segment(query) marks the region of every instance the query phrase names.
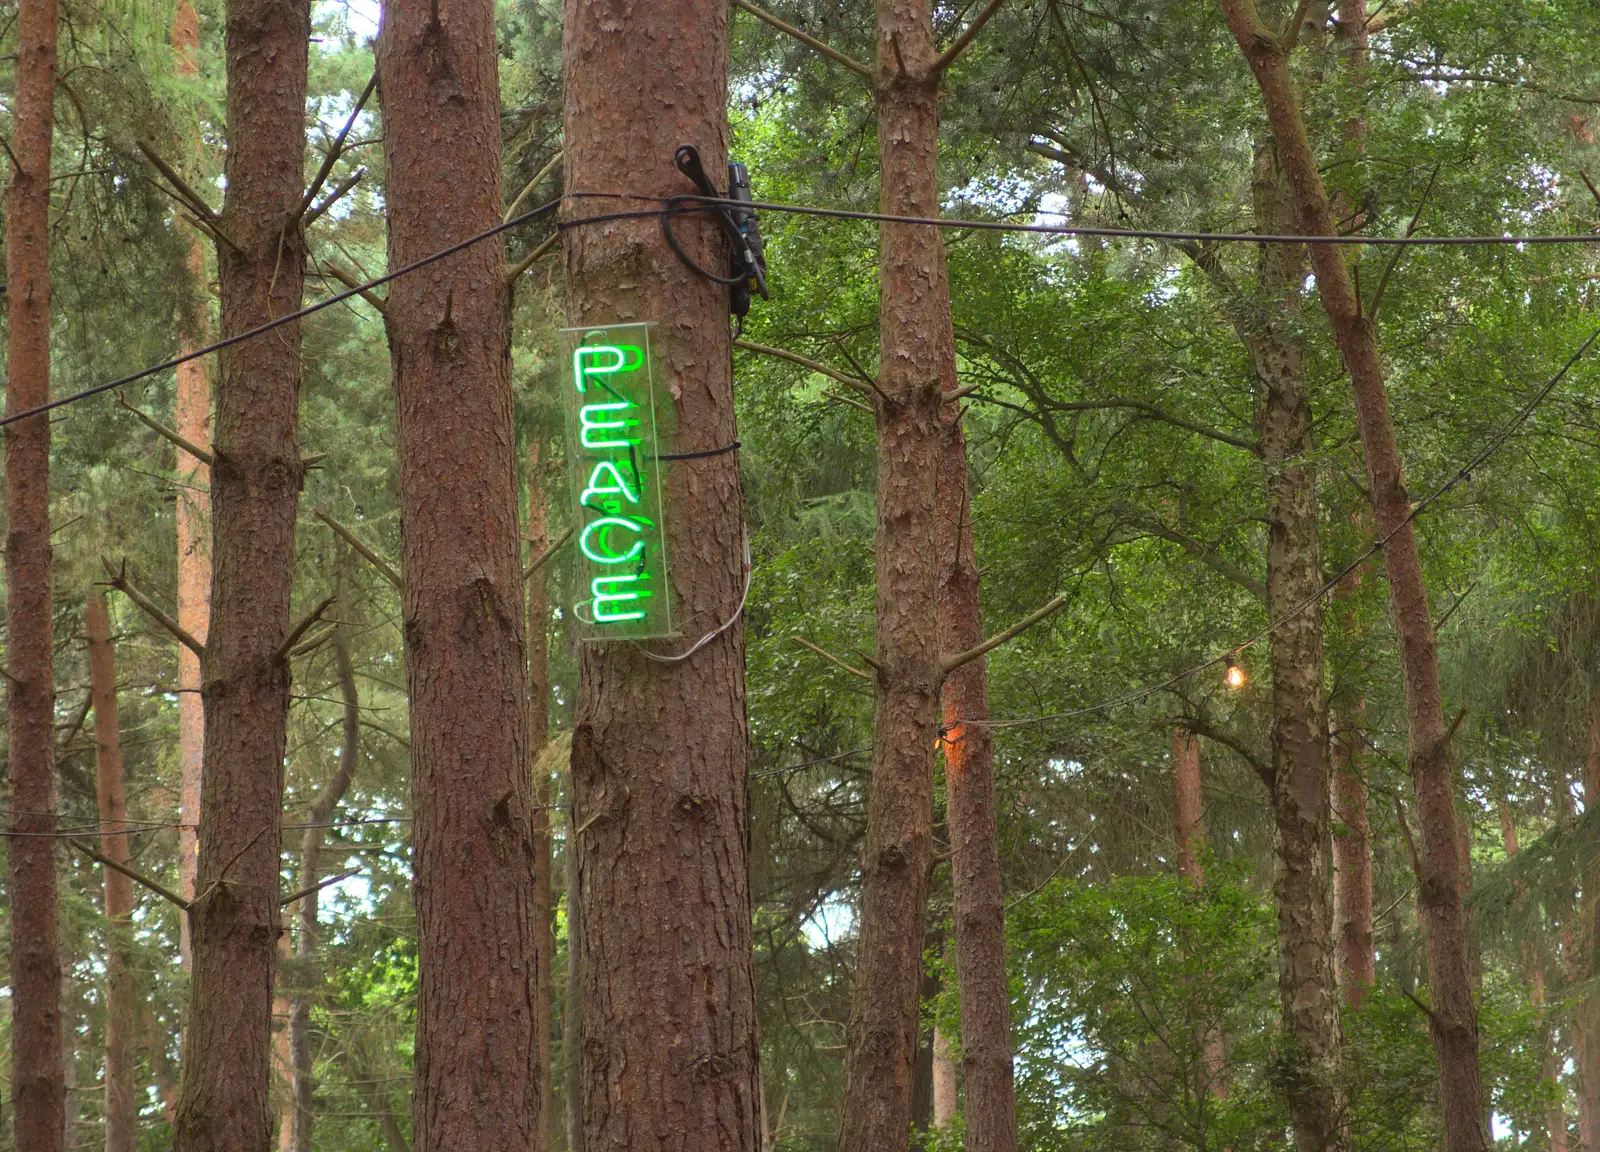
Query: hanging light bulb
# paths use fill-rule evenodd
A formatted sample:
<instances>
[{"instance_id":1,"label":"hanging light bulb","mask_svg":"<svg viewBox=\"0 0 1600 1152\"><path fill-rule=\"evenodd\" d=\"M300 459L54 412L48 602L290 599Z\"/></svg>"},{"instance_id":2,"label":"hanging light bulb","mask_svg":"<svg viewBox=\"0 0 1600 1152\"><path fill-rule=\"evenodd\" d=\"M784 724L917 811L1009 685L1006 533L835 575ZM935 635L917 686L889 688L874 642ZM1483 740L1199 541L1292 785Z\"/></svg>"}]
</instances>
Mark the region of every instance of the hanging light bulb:
<instances>
[{"instance_id":1,"label":"hanging light bulb","mask_svg":"<svg viewBox=\"0 0 1600 1152\"><path fill-rule=\"evenodd\" d=\"M1237 690L1243 688L1247 681L1247 677L1243 669L1236 662L1233 657L1229 656L1226 662L1225 681L1230 688Z\"/></svg>"}]
</instances>

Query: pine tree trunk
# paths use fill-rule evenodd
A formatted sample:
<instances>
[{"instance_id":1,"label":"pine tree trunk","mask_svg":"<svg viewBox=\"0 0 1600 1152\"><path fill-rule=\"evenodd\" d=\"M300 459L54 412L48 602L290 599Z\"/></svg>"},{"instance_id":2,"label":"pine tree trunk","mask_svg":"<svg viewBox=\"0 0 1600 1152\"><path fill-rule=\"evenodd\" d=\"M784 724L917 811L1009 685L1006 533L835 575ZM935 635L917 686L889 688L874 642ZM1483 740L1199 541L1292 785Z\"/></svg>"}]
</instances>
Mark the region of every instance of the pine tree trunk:
<instances>
[{"instance_id":1,"label":"pine tree trunk","mask_svg":"<svg viewBox=\"0 0 1600 1152\"><path fill-rule=\"evenodd\" d=\"M177 547L177 617L179 625L204 644L208 634L211 587L209 466L180 448L176 451L178 482L176 505ZM204 715L200 658L185 646L178 647L178 755L180 782L179 895L193 900L198 856L198 826L204 753ZM176 369L175 430L188 442L204 448L211 441L211 380L206 360L189 360ZM180 353L186 354L209 341L209 303L205 292L206 270L204 247L198 236L190 233L188 261L191 298L179 319ZM171 35L179 75L195 76L199 46L199 21L191 0L178 0ZM186 970L192 961L188 918L180 917L180 956ZM195 140L196 154L202 145Z\"/></svg>"},{"instance_id":2,"label":"pine tree trunk","mask_svg":"<svg viewBox=\"0 0 1600 1152\"><path fill-rule=\"evenodd\" d=\"M1172 745L1173 775L1173 818L1176 853L1176 870L1178 875L1198 887L1204 882L1202 856L1204 839L1202 786L1198 738L1181 727L1174 729Z\"/></svg>"},{"instance_id":3,"label":"pine tree trunk","mask_svg":"<svg viewBox=\"0 0 1600 1152\"><path fill-rule=\"evenodd\" d=\"M1400 459L1389 414L1383 370L1374 329L1361 310L1342 254L1332 245L1312 245L1311 258L1322 302L1351 380L1378 529L1387 539L1384 554L1405 687L1412 781L1423 834L1419 857L1419 905L1426 925L1431 1006L1430 1029L1439 1068L1446 1152L1481 1152L1489 1143L1484 1124L1484 1096L1478 1062L1478 1029L1469 962L1458 834L1433 625ZM1221 0L1222 7L1259 86L1303 235L1331 235L1337 230L1312 150L1289 68L1289 51L1260 20L1252 0Z\"/></svg>"},{"instance_id":4,"label":"pine tree trunk","mask_svg":"<svg viewBox=\"0 0 1600 1152\"><path fill-rule=\"evenodd\" d=\"M132 879L107 866L104 870L104 904L107 926L105 1025L105 1152L133 1152L137 1136L138 1100L135 1090L133 1040L135 1006L132 972L129 968L127 950L131 938L134 896ZM102 827L101 852L109 859L126 865L129 861L126 806L116 690L116 674L109 616L104 594L96 590L85 606L96 749L98 812Z\"/></svg>"},{"instance_id":5,"label":"pine tree trunk","mask_svg":"<svg viewBox=\"0 0 1600 1152\"><path fill-rule=\"evenodd\" d=\"M78 1132L81 1116L78 1080L78 1066L76 1046L77 1030L69 1025L64 1028L62 1073L64 1090L63 1148L69 1150L77 1148ZM63 1009L63 1018L68 1021L81 1019L82 999L75 995L72 984L67 984Z\"/></svg>"},{"instance_id":6,"label":"pine tree trunk","mask_svg":"<svg viewBox=\"0 0 1600 1152\"><path fill-rule=\"evenodd\" d=\"M880 229L880 354L877 403L876 668L872 776L863 859L856 984L848 1030L839 1152L886 1152L908 1146L913 1067L917 1038L927 880L931 850L932 783L941 686L936 491L941 452L941 392L954 365L947 272L943 242L935 229L885 223ZM878 0L876 94L880 171L880 210L886 214L928 216L938 212L936 176L939 77L931 69L936 49L927 0Z\"/></svg>"},{"instance_id":7,"label":"pine tree trunk","mask_svg":"<svg viewBox=\"0 0 1600 1152\"><path fill-rule=\"evenodd\" d=\"M1180 727L1174 729L1172 747L1173 771L1173 815L1177 874L1197 888L1204 884L1203 858L1205 837L1203 818L1204 809L1198 737ZM1226 1050L1223 1035L1206 1029L1198 1037L1201 1046L1205 1080L1201 1090L1218 1100L1226 1099L1230 1091L1226 1067Z\"/></svg>"},{"instance_id":8,"label":"pine tree trunk","mask_svg":"<svg viewBox=\"0 0 1600 1152\"><path fill-rule=\"evenodd\" d=\"M988 702L986 661L979 657L946 676L942 688L947 820L952 856L953 916L962 1038L962 1070L966 1093L966 1147L969 1152L1016 1152L1016 1130L1009 991L1006 966L1005 913ZM979 578L973 543L966 442L958 403L944 404L937 483L939 635L951 652L968 651L984 641ZM957 387L953 330L946 310L935 351L950 358L939 367L942 386L948 392ZM937 203L937 187L926 190L928 202Z\"/></svg>"},{"instance_id":9,"label":"pine tree trunk","mask_svg":"<svg viewBox=\"0 0 1600 1152\"><path fill-rule=\"evenodd\" d=\"M532 907L539 961L535 999L536 1046L539 1057L537 1088L540 1104L536 1146L538 1152L549 1152L554 1121L553 1096L553 1045L552 1041L554 936L551 838L550 779L543 753L549 734L549 680L548 647L549 609L545 570L540 570L527 581L527 609L529 752L534 767L532 824L534 881ZM536 435L528 448L528 509L527 534L532 559L542 556L548 546L548 521L544 495L540 443Z\"/></svg>"},{"instance_id":10,"label":"pine tree trunk","mask_svg":"<svg viewBox=\"0 0 1600 1152\"><path fill-rule=\"evenodd\" d=\"M55 866L54 666L53 662L52 561L49 516L49 417L43 414L4 428L6 525L7 701L11 827L16 834L6 844L9 862L13 1134L16 1152L60 1152L63 1143L62 980ZM56 0L21 0L18 11L10 152L13 160L6 200L6 281L9 318L6 411L9 416L49 400L51 297L48 224L57 34Z\"/></svg>"},{"instance_id":11,"label":"pine tree trunk","mask_svg":"<svg viewBox=\"0 0 1600 1152\"><path fill-rule=\"evenodd\" d=\"M1364 726L1365 702L1358 698L1350 715L1331 724L1330 755L1333 794L1332 807L1336 831L1333 844L1335 948L1335 973L1346 1004L1359 1010L1376 978L1372 918L1372 852L1366 776L1358 761L1361 745L1359 730ZM1345 84L1355 91L1364 90L1369 39L1367 0L1338 0L1337 42L1343 54L1342 69ZM1341 132L1359 155L1365 154L1366 119L1359 112L1345 121ZM1335 210L1339 219L1354 219L1361 207L1348 190L1360 182L1347 179L1335 197ZM1335 592L1335 600L1353 593L1360 585L1364 574L1359 570L1345 575ZM1352 266L1360 261L1360 249L1351 253ZM1358 517L1370 532L1369 517Z\"/></svg>"},{"instance_id":12,"label":"pine tree trunk","mask_svg":"<svg viewBox=\"0 0 1600 1152\"><path fill-rule=\"evenodd\" d=\"M415 885L420 970L412 1140L418 1152L448 1152L468 1148L532 1152L539 1121L535 1004L539 959L532 905L534 870L521 569L503 242L484 242L393 284L385 316L395 377L403 537L404 626L412 740ZM376 50L385 139L390 268L399 267L500 223L502 210L497 56L493 0L393 0L385 6Z\"/></svg>"},{"instance_id":13,"label":"pine tree trunk","mask_svg":"<svg viewBox=\"0 0 1600 1152\"><path fill-rule=\"evenodd\" d=\"M1336 976L1347 1006L1361 1009L1376 978L1373 918L1372 853L1368 787L1359 757L1361 742L1359 732L1342 728L1331 737L1334 820L1339 829L1333 839ZM1344 723L1358 724L1365 711L1360 702Z\"/></svg>"},{"instance_id":14,"label":"pine tree trunk","mask_svg":"<svg viewBox=\"0 0 1600 1152\"><path fill-rule=\"evenodd\" d=\"M949 1038L935 1025L933 1037L932 1114L932 1123L936 1128L948 1126L956 1117L958 1105L957 1072Z\"/></svg>"},{"instance_id":15,"label":"pine tree trunk","mask_svg":"<svg viewBox=\"0 0 1600 1152\"><path fill-rule=\"evenodd\" d=\"M294 563L294 531L303 471L299 450L300 328L289 323L267 339L248 340L221 353L211 480L214 577L210 632L204 659L205 742L196 902L190 914L193 956L174 1147L180 1152L263 1152L270 1145L272 996L280 924L281 808L289 690L289 662L278 654L288 635ZM226 15L228 120L227 189L220 229L235 244L218 247L222 335L231 336L297 309L302 299L302 248L295 216L301 201L309 14L308 0L231 0Z\"/></svg>"},{"instance_id":16,"label":"pine tree trunk","mask_svg":"<svg viewBox=\"0 0 1600 1152\"><path fill-rule=\"evenodd\" d=\"M563 1006L564 1116L567 1152L584 1152L582 1034L582 996L580 934L581 902L579 898L579 865L575 848L574 822L569 808L564 859L565 866L567 947L566 984ZM569 778L568 797L573 794Z\"/></svg>"},{"instance_id":17,"label":"pine tree trunk","mask_svg":"<svg viewBox=\"0 0 1600 1152\"><path fill-rule=\"evenodd\" d=\"M290 1026L294 1008L294 999L284 990L279 987L273 1001L273 1064L277 1074L274 1081L280 1089L275 1095L277 1110L276 1125L276 1145L278 1152L292 1152L294 1142L296 1101L294 1063L291 1041ZM293 957L293 947L289 932L286 927L279 939L278 950L280 962ZM285 920L292 916L294 909L285 909Z\"/></svg>"},{"instance_id":18,"label":"pine tree trunk","mask_svg":"<svg viewBox=\"0 0 1600 1152\"><path fill-rule=\"evenodd\" d=\"M1573 1025L1573 1046L1579 1090L1578 1138L1581 1152L1600 1152L1600 990L1591 990L1577 1007ZM1579 910L1579 962L1574 966L1580 979L1600 980L1600 863L1593 863L1582 876ZM1583 778L1586 810L1600 803L1600 683L1596 683L1591 697L1589 737Z\"/></svg>"},{"instance_id":19,"label":"pine tree trunk","mask_svg":"<svg viewBox=\"0 0 1600 1152\"><path fill-rule=\"evenodd\" d=\"M588 1152L656 1146L711 1152L755 1149L761 1138L759 1062L752 966L743 623L739 619L683 663L653 663L631 644L585 644L571 760L578 864L584 1127ZM656 196L693 191L672 164L677 145L692 142L719 185L726 174L728 21L727 6L685 0L568 0L565 6L565 169L570 190L629 189ZM658 385L674 399L679 453L722 450L736 442L727 289L697 276L671 253L654 218L571 229L565 235L569 323L578 326L653 320L660 344ZM677 619L687 622L685 640L646 646L673 655L732 617L742 597L745 535L738 455L725 452L674 464L668 471L666 516ZM688 215L675 228L685 250L704 268L727 268L728 250L712 219ZM571 218L615 211L606 201L576 200Z\"/></svg>"},{"instance_id":20,"label":"pine tree trunk","mask_svg":"<svg viewBox=\"0 0 1600 1152\"><path fill-rule=\"evenodd\" d=\"M1286 1093L1297 1147L1303 1152L1336 1152L1349 1146L1339 1083L1340 1013L1335 973L1330 874L1331 830L1321 611L1295 611L1320 590L1319 508L1309 460L1313 451L1312 414L1304 389L1304 345L1299 330L1305 255L1297 246L1263 245L1260 250L1258 321L1251 350L1258 395L1258 433L1265 475L1268 533L1266 565L1269 619L1285 622L1271 636L1273 788L1280 997L1285 1031L1276 1069ZM1256 226L1269 233L1292 231L1295 215L1273 147L1258 146L1252 179Z\"/></svg>"}]
</instances>

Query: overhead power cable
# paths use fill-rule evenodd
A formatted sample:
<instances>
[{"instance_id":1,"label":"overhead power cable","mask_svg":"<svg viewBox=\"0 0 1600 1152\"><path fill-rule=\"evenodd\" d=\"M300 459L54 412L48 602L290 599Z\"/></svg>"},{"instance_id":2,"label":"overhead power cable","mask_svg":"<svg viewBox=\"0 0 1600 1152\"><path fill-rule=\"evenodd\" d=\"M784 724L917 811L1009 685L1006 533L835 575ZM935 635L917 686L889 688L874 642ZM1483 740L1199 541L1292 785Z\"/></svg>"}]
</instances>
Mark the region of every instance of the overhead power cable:
<instances>
[{"instance_id":1,"label":"overhead power cable","mask_svg":"<svg viewBox=\"0 0 1600 1152\"><path fill-rule=\"evenodd\" d=\"M758 202L699 196L659 196L630 193L574 192L567 198L636 200L665 206L652 209L603 214L562 222L561 229L587 227L613 221L701 213L712 208L736 208L827 218L969 230L1170 241L1398 246L1434 246L1600 244L1600 233L1559 235L1441 236L1311 236L1102 228L1084 225L1054 225L939 217L917 217L770 202ZM562 197L511 218L423 258L250 329L113 380L0 418L0 428L139 381L249 340L366 293L547 214L561 206Z\"/></svg>"},{"instance_id":2,"label":"overhead power cable","mask_svg":"<svg viewBox=\"0 0 1600 1152\"><path fill-rule=\"evenodd\" d=\"M545 215L560 206L560 198L539 206L418 260L300 309L202 347L113 380L4 417L0 422L1 427L69 405L177 367L182 364L250 340L338 304L447 258L488 239Z\"/></svg>"},{"instance_id":3,"label":"overhead power cable","mask_svg":"<svg viewBox=\"0 0 1600 1152\"><path fill-rule=\"evenodd\" d=\"M1006 719L960 719L941 726L945 732L959 725L985 726L991 729L1025 726L1097 714L1143 701L1213 667L1231 661L1235 655L1265 639L1321 601L1349 575L1382 550L1393 537L1422 514L1503 447L1600 338L1598 327L1569 357L1560 369L1529 398L1511 419L1489 442L1429 495L1415 504L1399 524L1378 538L1317 590L1254 634L1209 659L1159 681L1094 705L1043 715Z\"/></svg>"},{"instance_id":4,"label":"overhead power cable","mask_svg":"<svg viewBox=\"0 0 1600 1152\"><path fill-rule=\"evenodd\" d=\"M633 199L668 206L666 212L676 215L708 208L737 208L822 218L935 227L947 229L1108 238L1227 243L1301 244L1392 247L1443 246L1600 245L1600 233L1535 235L1393 236L1376 235L1320 236L1114 228L1069 224L1020 223L1011 221L944 217L909 216L773 202L743 201L701 196L681 195L668 197L626 193L571 192L569 198ZM656 208L572 219L560 225L564 229L616 220L659 217L663 210Z\"/></svg>"}]
</instances>

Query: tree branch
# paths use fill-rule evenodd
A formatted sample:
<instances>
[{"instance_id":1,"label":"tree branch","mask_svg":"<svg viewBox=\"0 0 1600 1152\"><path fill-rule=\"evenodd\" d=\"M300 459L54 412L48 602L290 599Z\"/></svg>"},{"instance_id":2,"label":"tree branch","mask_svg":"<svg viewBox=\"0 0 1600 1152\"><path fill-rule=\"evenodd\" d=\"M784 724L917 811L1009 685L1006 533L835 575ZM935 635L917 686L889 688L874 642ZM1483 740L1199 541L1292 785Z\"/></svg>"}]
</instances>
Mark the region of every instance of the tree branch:
<instances>
[{"instance_id":1,"label":"tree branch","mask_svg":"<svg viewBox=\"0 0 1600 1152\"><path fill-rule=\"evenodd\" d=\"M330 275L350 289L356 290L366 302L382 315L387 311L387 303L385 298L362 286L363 282L358 280L351 274L339 266L324 258L320 262Z\"/></svg>"},{"instance_id":2,"label":"tree branch","mask_svg":"<svg viewBox=\"0 0 1600 1152\"><path fill-rule=\"evenodd\" d=\"M546 238L521 260L507 269L505 273L505 282L508 286L514 284L519 277L551 251L559 240L562 234L558 231Z\"/></svg>"},{"instance_id":3,"label":"tree branch","mask_svg":"<svg viewBox=\"0 0 1600 1152\"><path fill-rule=\"evenodd\" d=\"M357 868L325 879L315 884L308 886L282 897L280 901L280 907L286 907L306 897L334 884L359 874L361 869Z\"/></svg>"},{"instance_id":4,"label":"tree branch","mask_svg":"<svg viewBox=\"0 0 1600 1152\"><path fill-rule=\"evenodd\" d=\"M1375 324L1381 303L1391 279L1407 249L1403 244L1396 248L1381 277L1370 304L1366 310L1369 323ZM1422 214L1430 197L1442 165L1436 164L1405 232L1405 236L1409 238L1415 234Z\"/></svg>"},{"instance_id":5,"label":"tree branch","mask_svg":"<svg viewBox=\"0 0 1600 1152\"><path fill-rule=\"evenodd\" d=\"M202 221L208 227L214 228L220 223L220 217L194 189L144 140L135 140L136 146L146 159L171 185L169 192ZM237 246L228 241L229 245L237 250Z\"/></svg>"},{"instance_id":6,"label":"tree branch","mask_svg":"<svg viewBox=\"0 0 1600 1152\"><path fill-rule=\"evenodd\" d=\"M1121 503L1112 505L1112 511L1129 522L1150 532L1163 540L1176 544L1208 568L1244 589L1264 602L1268 593L1265 584L1223 557L1212 547L1168 526L1156 517L1140 513Z\"/></svg>"},{"instance_id":7,"label":"tree branch","mask_svg":"<svg viewBox=\"0 0 1600 1152\"><path fill-rule=\"evenodd\" d=\"M1287 51L1292 50L1298 43L1301 29L1311 6L1311 0L1299 0L1297 7L1284 31L1282 39L1282 46Z\"/></svg>"},{"instance_id":8,"label":"tree branch","mask_svg":"<svg viewBox=\"0 0 1600 1152\"><path fill-rule=\"evenodd\" d=\"M305 632L317 622L325 611L338 599L335 595L329 595L315 605L291 630L273 657L273 663L283 662L289 657Z\"/></svg>"},{"instance_id":9,"label":"tree branch","mask_svg":"<svg viewBox=\"0 0 1600 1152\"><path fill-rule=\"evenodd\" d=\"M374 567L397 591L403 588L401 577L387 561L363 542L350 530L321 509L314 509L313 514Z\"/></svg>"},{"instance_id":10,"label":"tree branch","mask_svg":"<svg viewBox=\"0 0 1600 1152\"><path fill-rule=\"evenodd\" d=\"M1149 418L1180 428L1209 439L1241 449L1259 457L1261 453L1260 444L1169 414L1152 403L1144 401L1118 398L1105 400L1076 402L1051 405L1057 411L1083 411L1117 409L1127 409L1140 412Z\"/></svg>"},{"instance_id":11,"label":"tree branch","mask_svg":"<svg viewBox=\"0 0 1600 1152\"><path fill-rule=\"evenodd\" d=\"M564 153L559 148L551 159L524 187L506 211L503 217L502 223L508 223L516 214L518 209L529 194L539 184L561 163Z\"/></svg>"},{"instance_id":12,"label":"tree branch","mask_svg":"<svg viewBox=\"0 0 1600 1152\"><path fill-rule=\"evenodd\" d=\"M990 651L1003 645L1064 607L1068 600L1065 594L1054 598L1037 610L1003 631L967 651L945 659L942 664L942 673L947 676L965 664L982 657Z\"/></svg>"},{"instance_id":13,"label":"tree branch","mask_svg":"<svg viewBox=\"0 0 1600 1152\"><path fill-rule=\"evenodd\" d=\"M931 68L931 73L936 76L950 67L970 45L976 36L1002 6L1005 0L990 0L957 37L935 60Z\"/></svg>"},{"instance_id":14,"label":"tree branch","mask_svg":"<svg viewBox=\"0 0 1600 1152\"><path fill-rule=\"evenodd\" d=\"M1194 735L1210 740L1231 750L1249 765L1256 773L1270 794L1275 787L1275 772L1270 762L1263 760L1253 751L1236 738L1225 732L1212 726L1204 718L1184 716L1177 722Z\"/></svg>"},{"instance_id":15,"label":"tree branch","mask_svg":"<svg viewBox=\"0 0 1600 1152\"><path fill-rule=\"evenodd\" d=\"M870 415L875 415L875 410L871 405L829 390L824 390L821 394L825 397L836 402L858 409Z\"/></svg>"},{"instance_id":16,"label":"tree branch","mask_svg":"<svg viewBox=\"0 0 1600 1152\"><path fill-rule=\"evenodd\" d=\"M872 69L769 13L746 0L733 0L734 6L798 40L827 58L855 72L870 82L874 79Z\"/></svg>"},{"instance_id":17,"label":"tree branch","mask_svg":"<svg viewBox=\"0 0 1600 1152\"><path fill-rule=\"evenodd\" d=\"M108 585L124 594L147 615L203 660L205 653L205 646L156 605L153 601L128 580L126 573L126 559L120 569L112 566L107 558L102 557L102 562L109 577Z\"/></svg>"},{"instance_id":18,"label":"tree branch","mask_svg":"<svg viewBox=\"0 0 1600 1152\"><path fill-rule=\"evenodd\" d=\"M115 395L119 404L147 427L182 450L209 467L213 464L213 458L210 452L192 443L175 431L167 427L134 406L127 400L122 392L118 391Z\"/></svg>"},{"instance_id":19,"label":"tree branch","mask_svg":"<svg viewBox=\"0 0 1600 1152\"><path fill-rule=\"evenodd\" d=\"M307 654L319 648L336 634L339 624L331 625L307 639L290 650L289 654L290 658Z\"/></svg>"},{"instance_id":20,"label":"tree branch","mask_svg":"<svg viewBox=\"0 0 1600 1152\"><path fill-rule=\"evenodd\" d=\"M862 394L871 395L874 389L870 383L850 376L830 366L778 347L761 344L747 340L734 340L733 347L784 360L830 378Z\"/></svg>"},{"instance_id":21,"label":"tree branch","mask_svg":"<svg viewBox=\"0 0 1600 1152\"><path fill-rule=\"evenodd\" d=\"M868 680L872 679L872 674L856 668L847 664L842 660L809 641L797 635L791 635L791 641L818 655L853 676Z\"/></svg>"},{"instance_id":22,"label":"tree branch","mask_svg":"<svg viewBox=\"0 0 1600 1152\"><path fill-rule=\"evenodd\" d=\"M92 860L133 880L186 912L190 911L191 903L162 885L130 867L107 857L87 843L74 837L68 837L68 842Z\"/></svg>"},{"instance_id":23,"label":"tree branch","mask_svg":"<svg viewBox=\"0 0 1600 1152\"><path fill-rule=\"evenodd\" d=\"M573 529L570 525L556 541L551 544L533 560L529 564L523 571L522 578L525 583L536 573L553 557L556 552L564 546L573 534Z\"/></svg>"},{"instance_id":24,"label":"tree branch","mask_svg":"<svg viewBox=\"0 0 1600 1152\"><path fill-rule=\"evenodd\" d=\"M296 216L298 220L303 220L335 165L345 150L344 143L368 100L376 88L378 77L375 71L357 100L345 123L337 135L311 183L307 188Z\"/></svg>"},{"instance_id":25,"label":"tree branch","mask_svg":"<svg viewBox=\"0 0 1600 1152\"><path fill-rule=\"evenodd\" d=\"M302 220L302 227L308 227L354 187L366 174L367 168L358 168L331 191L328 196L306 213Z\"/></svg>"}]
</instances>

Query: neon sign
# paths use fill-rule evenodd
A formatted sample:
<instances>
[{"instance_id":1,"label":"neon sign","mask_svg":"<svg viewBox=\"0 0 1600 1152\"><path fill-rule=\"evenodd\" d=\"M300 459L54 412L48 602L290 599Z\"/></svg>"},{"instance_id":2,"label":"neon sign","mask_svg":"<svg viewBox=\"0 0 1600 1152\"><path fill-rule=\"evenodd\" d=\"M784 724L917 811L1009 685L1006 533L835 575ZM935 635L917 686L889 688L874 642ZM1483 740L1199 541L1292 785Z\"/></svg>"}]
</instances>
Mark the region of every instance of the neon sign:
<instances>
[{"instance_id":1,"label":"neon sign","mask_svg":"<svg viewBox=\"0 0 1600 1152\"><path fill-rule=\"evenodd\" d=\"M630 324L600 328L566 329L561 335L569 371L565 393L567 458L578 556L576 602L570 607L586 640L639 639L676 635L672 619L660 460L669 437L672 406L656 395L650 324Z\"/></svg>"}]
</instances>

